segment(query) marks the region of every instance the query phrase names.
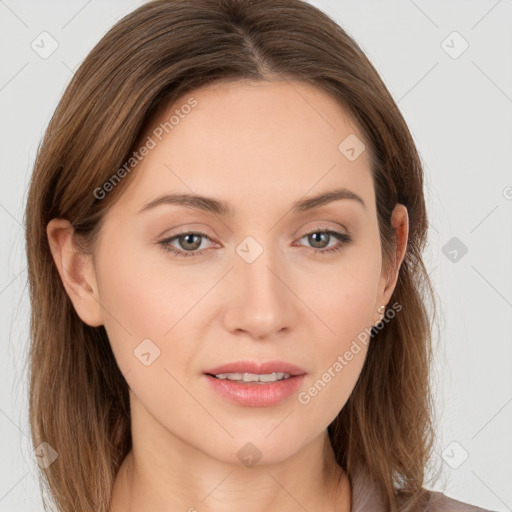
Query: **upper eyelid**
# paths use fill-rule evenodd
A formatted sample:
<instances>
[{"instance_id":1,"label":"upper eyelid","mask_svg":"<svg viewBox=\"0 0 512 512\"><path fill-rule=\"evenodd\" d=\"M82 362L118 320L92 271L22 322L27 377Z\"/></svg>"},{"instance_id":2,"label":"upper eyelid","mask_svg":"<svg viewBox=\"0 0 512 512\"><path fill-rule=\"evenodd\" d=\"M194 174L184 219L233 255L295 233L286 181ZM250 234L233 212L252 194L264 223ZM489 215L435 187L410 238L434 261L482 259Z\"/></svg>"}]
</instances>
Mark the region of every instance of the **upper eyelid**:
<instances>
[{"instance_id":1,"label":"upper eyelid","mask_svg":"<svg viewBox=\"0 0 512 512\"><path fill-rule=\"evenodd\" d=\"M340 232L340 228L343 231L342 234L346 234L348 236L352 236L351 230L344 225L338 222L325 220L318 220L314 222L318 225L306 230L302 236L302 237L308 234L319 231L329 231ZM211 237L205 232L206 230L202 228L195 228L191 227L190 229L183 228L180 226L174 229L180 229L180 231L166 236L164 239L166 239L185 234L195 234L199 233L203 234L212 240L216 237ZM337 227L325 226L319 226L319 224L324 222L328 222L337 224Z\"/></svg>"}]
</instances>

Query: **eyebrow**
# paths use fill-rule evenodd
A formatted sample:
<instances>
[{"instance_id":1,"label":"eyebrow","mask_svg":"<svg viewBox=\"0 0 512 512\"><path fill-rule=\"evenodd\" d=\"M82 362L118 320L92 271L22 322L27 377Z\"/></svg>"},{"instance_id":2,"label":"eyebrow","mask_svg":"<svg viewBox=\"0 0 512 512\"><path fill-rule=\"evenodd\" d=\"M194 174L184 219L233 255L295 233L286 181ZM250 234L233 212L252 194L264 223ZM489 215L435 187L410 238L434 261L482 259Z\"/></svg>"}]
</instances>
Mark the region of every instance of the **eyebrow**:
<instances>
[{"instance_id":1,"label":"eyebrow","mask_svg":"<svg viewBox=\"0 0 512 512\"><path fill-rule=\"evenodd\" d=\"M139 215L161 205L180 205L224 216L234 216L236 212L229 203L209 197L183 193L181 194L167 194L159 196L148 203L140 210ZM291 210L296 213L299 213L315 209L334 201L343 200L353 200L360 204L365 208L366 206L362 198L353 192L345 188L340 188L321 193L317 195L305 199L301 199L292 204Z\"/></svg>"}]
</instances>

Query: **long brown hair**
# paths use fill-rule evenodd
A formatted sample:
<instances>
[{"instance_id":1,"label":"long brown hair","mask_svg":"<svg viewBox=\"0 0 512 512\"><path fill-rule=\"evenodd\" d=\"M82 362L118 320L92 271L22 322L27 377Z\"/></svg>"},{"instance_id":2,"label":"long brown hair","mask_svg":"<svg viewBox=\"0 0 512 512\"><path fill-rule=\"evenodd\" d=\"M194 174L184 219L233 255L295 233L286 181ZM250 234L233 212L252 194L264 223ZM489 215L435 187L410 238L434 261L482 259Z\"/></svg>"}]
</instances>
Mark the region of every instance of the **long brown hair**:
<instances>
[{"instance_id":1,"label":"long brown hair","mask_svg":"<svg viewBox=\"0 0 512 512\"><path fill-rule=\"evenodd\" d=\"M428 298L435 309L433 289L421 256L426 240L428 224L423 193L423 173L421 161L407 125L379 75L360 48L341 27L320 10L301 0L159 0L147 3L123 18L105 35L80 66L66 90L50 122L37 155L26 207L26 241L31 304L30 395L30 421L34 447L45 441L58 452L58 460L40 473L59 512L107 511L116 472L131 446L128 388L114 358L104 326L92 327L80 320L64 288L49 249L46 226L55 217L68 219L72 223L79 249L91 252L103 218L131 178L129 174L101 201L93 194L127 161L154 115L195 88L223 80L299 80L312 84L332 96L359 126L370 154L384 264L393 262L397 240L389 219L396 202L406 205L409 215L409 240L391 302L402 305L402 311L374 335L359 379L347 403L327 430L339 465L351 476L361 469L368 471L385 498L387 511L412 510L419 503L434 442L433 411L429 377L432 349Z\"/></svg>"}]
</instances>

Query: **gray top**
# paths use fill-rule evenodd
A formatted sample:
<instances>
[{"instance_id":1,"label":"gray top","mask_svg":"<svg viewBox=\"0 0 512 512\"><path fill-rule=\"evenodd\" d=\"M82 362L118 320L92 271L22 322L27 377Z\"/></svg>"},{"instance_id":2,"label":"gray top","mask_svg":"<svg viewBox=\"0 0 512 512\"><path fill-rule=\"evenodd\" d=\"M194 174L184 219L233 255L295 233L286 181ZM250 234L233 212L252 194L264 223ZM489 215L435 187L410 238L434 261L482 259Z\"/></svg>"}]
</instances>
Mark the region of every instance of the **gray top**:
<instances>
[{"instance_id":1,"label":"gray top","mask_svg":"<svg viewBox=\"0 0 512 512\"><path fill-rule=\"evenodd\" d=\"M375 485L366 473L361 473L351 477L352 497L352 503L351 512L386 512L384 502ZM488 510L452 499L442 493L434 491L429 491L430 499L426 508L421 512L493 512Z\"/></svg>"}]
</instances>

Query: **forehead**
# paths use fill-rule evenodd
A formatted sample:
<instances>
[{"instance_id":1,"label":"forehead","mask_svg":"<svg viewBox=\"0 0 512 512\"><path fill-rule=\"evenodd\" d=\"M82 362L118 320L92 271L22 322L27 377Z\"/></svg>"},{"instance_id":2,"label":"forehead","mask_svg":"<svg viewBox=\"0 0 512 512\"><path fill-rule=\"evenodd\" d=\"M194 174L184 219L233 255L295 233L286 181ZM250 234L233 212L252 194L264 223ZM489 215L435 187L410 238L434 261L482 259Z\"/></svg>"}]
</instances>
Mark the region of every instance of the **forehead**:
<instances>
[{"instance_id":1,"label":"forehead","mask_svg":"<svg viewBox=\"0 0 512 512\"><path fill-rule=\"evenodd\" d=\"M256 202L289 203L330 188L344 187L365 198L365 202L372 204L373 191L368 152L364 150L356 160L350 160L340 149L340 144L349 137L356 137L362 144L365 138L336 101L318 88L302 82L283 81L279 82L239 82L217 83L194 91L181 97L172 106L155 115L141 144L151 138L153 147L135 167L131 182L120 201L139 209L151 199L164 192L180 192L227 198L237 211Z\"/></svg>"}]
</instances>

